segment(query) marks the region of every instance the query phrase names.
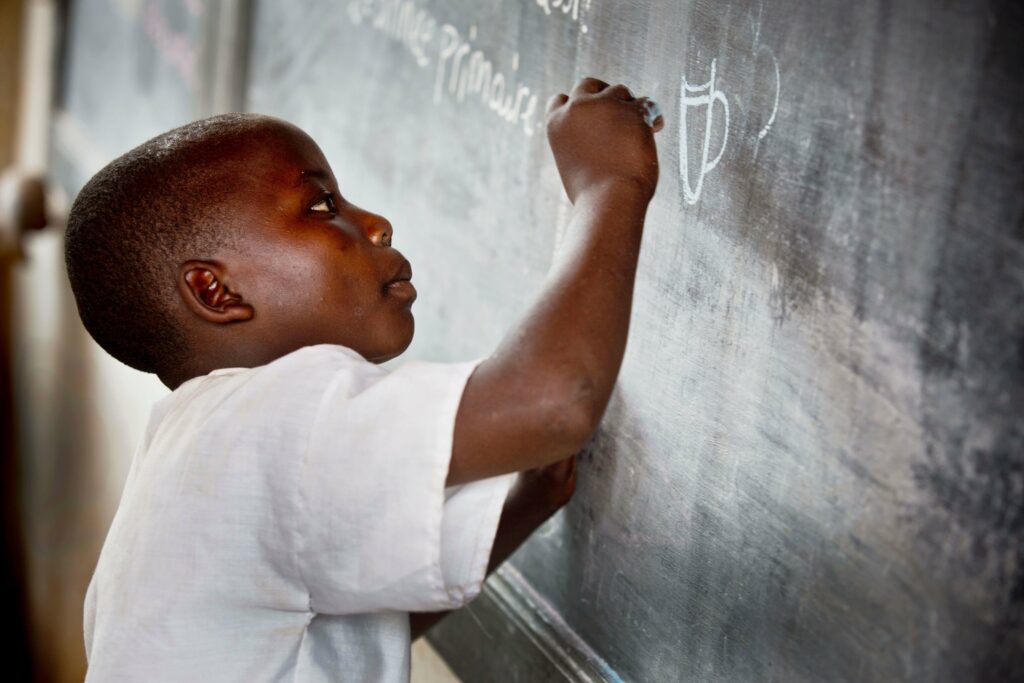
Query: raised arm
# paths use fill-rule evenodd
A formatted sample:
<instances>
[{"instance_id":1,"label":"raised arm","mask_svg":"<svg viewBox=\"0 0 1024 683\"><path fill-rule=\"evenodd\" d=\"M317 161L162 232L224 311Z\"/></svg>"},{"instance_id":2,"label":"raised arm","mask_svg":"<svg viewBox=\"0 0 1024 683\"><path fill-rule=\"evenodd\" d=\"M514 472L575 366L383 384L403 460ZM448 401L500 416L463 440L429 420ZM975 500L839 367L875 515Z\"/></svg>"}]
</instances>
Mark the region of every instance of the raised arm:
<instances>
[{"instance_id":1,"label":"raised arm","mask_svg":"<svg viewBox=\"0 0 1024 683\"><path fill-rule=\"evenodd\" d=\"M580 450L601 420L615 382L625 349L636 269L646 211L658 180L658 164L653 134L663 126L659 117L653 128L646 123L646 100L634 98L623 85L611 87L597 79L583 79L568 96L559 94L549 102L547 126L549 140L562 181L574 209L561 258L554 264L539 298L488 359L480 364L468 381L457 414L447 486L551 464Z\"/></svg>"}]
</instances>

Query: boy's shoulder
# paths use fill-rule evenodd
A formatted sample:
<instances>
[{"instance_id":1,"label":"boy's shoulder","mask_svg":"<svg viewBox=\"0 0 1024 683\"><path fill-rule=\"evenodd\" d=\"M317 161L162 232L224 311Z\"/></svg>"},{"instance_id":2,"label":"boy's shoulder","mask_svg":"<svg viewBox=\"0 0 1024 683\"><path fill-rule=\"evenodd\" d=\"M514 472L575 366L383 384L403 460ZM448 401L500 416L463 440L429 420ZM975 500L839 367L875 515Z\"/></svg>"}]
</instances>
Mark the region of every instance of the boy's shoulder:
<instances>
[{"instance_id":1,"label":"boy's shoulder","mask_svg":"<svg viewBox=\"0 0 1024 683\"><path fill-rule=\"evenodd\" d=\"M184 389L202 384L204 380L217 377L234 376L243 382L259 377L274 378L287 377L292 373L312 370L325 373L333 368L347 367L372 373L378 367L367 360L355 350L342 345L326 343L306 346L281 356L263 365L252 367L227 367L215 369L204 375L199 375L184 382L171 393L173 395Z\"/></svg>"},{"instance_id":2,"label":"boy's shoulder","mask_svg":"<svg viewBox=\"0 0 1024 683\"><path fill-rule=\"evenodd\" d=\"M469 375L482 358L459 362L438 362L411 358L392 370L368 360L358 352L346 346L326 343L302 347L261 366L220 368L185 382L153 406L147 440L168 419L179 429L211 431L223 427L232 432L246 428L252 433L272 431L289 421L311 428L313 418L323 413L324 420L350 411L353 419L361 419L399 404L409 404L407 411L428 411L421 404L442 397L456 401Z\"/></svg>"},{"instance_id":3,"label":"boy's shoulder","mask_svg":"<svg viewBox=\"0 0 1024 683\"><path fill-rule=\"evenodd\" d=\"M222 368L211 371L208 375L246 373L278 373L305 367L327 365L356 366L366 370L371 370L377 366L369 361L358 352L351 348L338 344L324 343L302 347L277 358L263 365L250 368Z\"/></svg>"},{"instance_id":4,"label":"boy's shoulder","mask_svg":"<svg viewBox=\"0 0 1024 683\"><path fill-rule=\"evenodd\" d=\"M333 380L347 378L351 384L362 385L373 382L385 370L367 360L353 349L337 344L320 344L300 348L261 366L219 368L184 382L173 391L153 404L147 431L147 443L166 418L177 416L173 421L181 427L225 419L261 424L273 421L285 407L317 402Z\"/></svg>"}]
</instances>

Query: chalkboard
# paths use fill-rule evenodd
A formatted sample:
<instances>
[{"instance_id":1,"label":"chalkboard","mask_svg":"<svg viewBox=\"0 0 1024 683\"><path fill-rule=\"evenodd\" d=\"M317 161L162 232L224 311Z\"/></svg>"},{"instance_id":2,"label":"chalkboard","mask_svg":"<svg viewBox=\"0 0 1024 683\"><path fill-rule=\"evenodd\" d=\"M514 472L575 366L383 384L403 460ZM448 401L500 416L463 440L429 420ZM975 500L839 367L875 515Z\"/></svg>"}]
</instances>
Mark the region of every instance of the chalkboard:
<instances>
[{"instance_id":1,"label":"chalkboard","mask_svg":"<svg viewBox=\"0 0 1024 683\"><path fill-rule=\"evenodd\" d=\"M249 27L246 0L76 0L62 4L64 22L54 132L53 176L72 197L90 176L109 160L151 137L196 118L239 107L244 86L244 39Z\"/></svg>"},{"instance_id":2,"label":"chalkboard","mask_svg":"<svg viewBox=\"0 0 1024 683\"><path fill-rule=\"evenodd\" d=\"M74 112L95 145L119 153L141 140L187 121L201 111L200 99L203 77L201 62L203 22L207 11L203 3L168 0L161 2L133 2L126 0L80 0L71 4L69 12L62 99L65 107Z\"/></svg>"},{"instance_id":3,"label":"chalkboard","mask_svg":"<svg viewBox=\"0 0 1024 683\"><path fill-rule=\"evenodd\" d=\"M1009 2L680 0L671 2L588 0L356 0L255 3L247 108L294 120L321 143L348 198L393 220L396 245L411 258L420 291L411 356L457 360L489 354L537 294L560 243L569 212L543 133L543 103L585 74L624 84L659 101L668 125L658 137L662 176L644 236L629 343L618 385L600 429L582 457L577 497L521 549L471 608L442 622L430 637L467 680L792 681L1006 679L1024 674L1024 421L1024 116L1021 6Z\"/></svg>"},{"instance_id":4,"label":"chalkboard","mask_svg":"<svg viewBox=\"0 0 1024 683\"><path fill-rule=\"evenodd\" d=\"M395 365L409 359L464 360L489 354L537 296L562 243L570 212L543 134L544 102L586 74L621 83L658 101L667 120L658 141L662 180L649 213L637 280L630 338L617 387L598 432L581 456L577 496L491 578L479 600L441 622L429 637L466 681L781 681L1008 680L1024 678L1024 147L1024 8L1014 2L674 0L668 3L591 0L256 0L253 6L243 107L293 120L321 143L348 200L389 217L395 227L394 244L411 259L418 289L415 341ZM67 100L89 130L113 154L195 113L196 96L166 54L147 67L146 46L128 60L71 46L81 70ZM177 30L193 37L190 10L219 4L85 0L75 5L107 8L105 17L74 15L93 32L85 45L145 40L147 7L176 12ZM148 134L117 123L120 115L144 122ZM140 93L153 93L143 112L132 110Z\"/></svg>"}]
</instances>

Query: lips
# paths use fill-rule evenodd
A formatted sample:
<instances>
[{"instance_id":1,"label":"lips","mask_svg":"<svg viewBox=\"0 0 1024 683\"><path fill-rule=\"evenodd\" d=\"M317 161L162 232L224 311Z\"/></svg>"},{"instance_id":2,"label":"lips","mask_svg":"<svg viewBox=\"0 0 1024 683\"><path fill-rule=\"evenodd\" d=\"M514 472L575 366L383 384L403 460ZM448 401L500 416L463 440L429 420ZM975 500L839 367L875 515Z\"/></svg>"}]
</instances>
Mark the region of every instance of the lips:
<instances>
[{"instance_id":1,"label":"lips","mask_svg":"<svg viewBox=\"0 0 1024 683\"><path fill-rule=\"evenodd\" d=\"M398 270L391 279L384 286L384 292L402 300L414 301L417 295L416 289L410 281L412 276L411 264L404 258Z\"/></svg>"},{"instance_id":2,"label":"lips","mask_svg":"<svg viewBox=\"0 0 1024 683\"><path fill-rule=\"evenodd\" d=\"M411 280L412 274L411 265L407 259L403 259L398 269L391 279L386 282L385 287L396 282Z\"/></svg>"}]
</instances>

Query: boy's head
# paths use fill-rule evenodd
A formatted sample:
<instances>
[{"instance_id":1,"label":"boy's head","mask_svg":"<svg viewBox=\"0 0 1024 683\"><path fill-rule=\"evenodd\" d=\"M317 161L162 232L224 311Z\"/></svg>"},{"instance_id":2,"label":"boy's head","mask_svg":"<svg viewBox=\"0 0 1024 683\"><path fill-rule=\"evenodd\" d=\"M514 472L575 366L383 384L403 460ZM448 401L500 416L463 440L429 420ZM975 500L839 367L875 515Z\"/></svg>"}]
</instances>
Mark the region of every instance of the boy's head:
<instances>
[{"instance_id":1,"label":"boy's head","mask_svg":"<svg viewBox=\"0 0 1024 683\"><path fill-rule=\"evenodd\" d=\"M346 345L376 363L398 356L411 343L414 327L411 305L416 295L408 262L391 245L392 227L386 219L348 203L339 191L332 170L315 142L297 127L270 116L231 114L198 121L162 134L112 161L84 186L72 206L66 231L65 256L69 278L84 326L101 347L126 365L157 374L169 388L219 367L254 367L310 344L331 343Z\"/></svg>"}]
</instances>

